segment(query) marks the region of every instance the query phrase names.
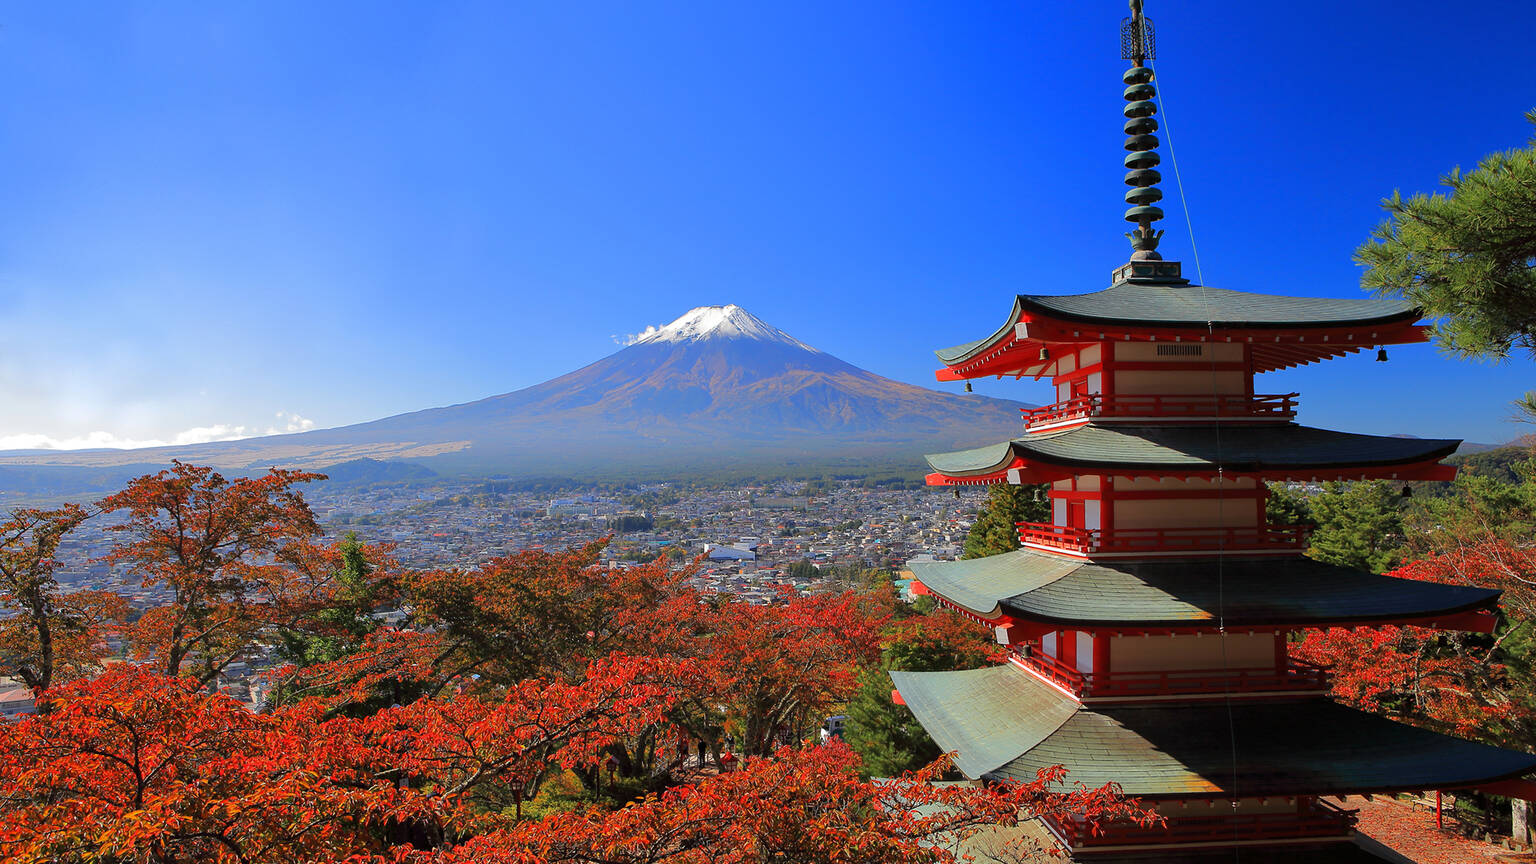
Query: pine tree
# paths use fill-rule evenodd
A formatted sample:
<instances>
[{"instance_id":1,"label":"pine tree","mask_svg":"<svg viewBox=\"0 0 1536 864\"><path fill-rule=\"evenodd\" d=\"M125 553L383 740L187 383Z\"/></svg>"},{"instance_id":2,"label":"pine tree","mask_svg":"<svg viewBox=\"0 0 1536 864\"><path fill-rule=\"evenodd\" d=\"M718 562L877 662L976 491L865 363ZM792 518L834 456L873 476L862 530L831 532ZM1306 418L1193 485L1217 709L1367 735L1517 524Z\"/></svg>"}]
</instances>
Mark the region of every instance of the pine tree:
<instances>
[{"instance_id":1,"label":"pine tree","mask_svg":"<svg viewBox=\"0 0 1536 864\"><path fill-rule=\"evenodd\" d=\"M925 766L942 754L908 707L893 703L890 670L929 672L978 668L997 660L997 646L987 640L987 631L949 613L942 611L908 620L884 647L879 665L862 671L859 681L860 688L847 705L848 723L843 737L850 747L861 755L864 775L890 777Z\"/></svg>"},{"instance_id":2,"label":"pine tree","mask_svg":"<svg viewBox=\"0 0 1536 864\"><path fill-rule=\"evenodd\" d=\"M1381 203L1389 217L1355 253L1355 261L1367 267L1361 285L1382 295L1402 296L1419 305L1427 317L1438 319L1434 336L1444 349L1466 357L1502 359L1517 349L1536 353L1536 140L1535 136L1525 148L1491 154L1469 173L1457 168L1440 180L1450 193L1403 198L1398 191ZM1528 393L1517 405L1536 415L1536 393ZM1525 117L1536 126L1536 110Z\"/></svg>"},{"instance_id":3,"label":"pine tree","mask_svg":"<svg viewBox=\"0 0 1536 864\"><path fill-rule=\"evenodd\" d=\"M1309 499L1308 504L1316 528L1310 539L1308 555L1323 562L1381 573L1401 563L1404 540L1402 498L1399 490L1382 480L1350 483L1328 482L1321 493Z\"/></svg>"},{"instance_id":4,"label":"pine tree","mask_svg":"<svg viewBox=\"0 0 1536 864\"><path fill-rule=\"evenodd\" d=\"M1301 525L1315 527L1308 500L1304 492L1298 490L1285 483L1272 482L1267 484L1269 493L1266 502L1266 522L1272 525Z\"/></svg>"},{"instance_id":5,"label":"pine tree","mask_svg":"<svg viewBox=\"0 0 1536 864\"><path fill-rule=\"evenodd\" d=\"M985 557L1014 550L1020 547L1016 524L1020 522L1044 522L1050 519L1050 503L1047 497L1048 485L1025 485L999 484L991 487L965 542L962 557L967 559Z\"/></svg>"}]
</instances>

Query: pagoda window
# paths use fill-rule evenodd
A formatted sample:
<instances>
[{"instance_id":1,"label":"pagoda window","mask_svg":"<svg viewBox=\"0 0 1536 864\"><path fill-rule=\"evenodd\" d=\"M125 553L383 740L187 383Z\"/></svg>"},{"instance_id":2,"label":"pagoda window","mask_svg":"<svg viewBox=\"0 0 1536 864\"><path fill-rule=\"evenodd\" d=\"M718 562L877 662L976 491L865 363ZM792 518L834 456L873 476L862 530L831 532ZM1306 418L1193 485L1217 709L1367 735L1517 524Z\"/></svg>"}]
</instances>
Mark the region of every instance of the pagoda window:
<instances>
[{"instance_id":1,"label":"pagoda window","mask_svg":"<svg viewBox=\"0 0 1536 864\"><path fill-rule=\"evenodd\" d=\"M1048 632L1042 636L1041 645L1041 652L1047 656L1054 658L1058 656L1057 645L1057 634L1054 632Z\"/></svg>"},{"instance_id":2,"label":"pagoda window","mask_svg":"<svg viewBox=\"0 0 1536 864\"><path fill-rule=\"evenodd\" d=\"M1094 655L1094 637L1090 633L1082 631L1076 631L1076 670L1090 675L1095 672Z\"/></svg>"},{"instance_id":3,"label":"pagoda window","mask_svg":"<svg viewBox=\"0 0 1536 864\"><path fill-rule=\"evenodd\" d=\"M1059 382L1057 386L1057 395L1058 401L1064 402L1074 399L1079 399L1094 395L1102 395L1102 373L1094 372L1086 375L1069 378Z\"/></svg>"},{"instance_id":4,"label":"pagoda window","mask_svg":"<svg viewBox=\"0 0 1536 864\"><path fill-rule=\"evenodd\" d=\"M1098 530L1102 528L1101 513L1101 502L1096 499L1088 499L1083 502L1083 522L1077 526L1087 530Z\"/></svg>"},{"instance_id":5,"label":"pagoda window","mask_svg":"<svg viewBox=\"0 0 1536 864\"><path fill-rule=\"evenodd\" d=\"M1052 525L1082 530L1100 530L1103 526L1103 514L1101 480L1098 475L1080 475L1072 478L1053 482L1050 496L1052 503Z\"/></svg>"}]
</instances>

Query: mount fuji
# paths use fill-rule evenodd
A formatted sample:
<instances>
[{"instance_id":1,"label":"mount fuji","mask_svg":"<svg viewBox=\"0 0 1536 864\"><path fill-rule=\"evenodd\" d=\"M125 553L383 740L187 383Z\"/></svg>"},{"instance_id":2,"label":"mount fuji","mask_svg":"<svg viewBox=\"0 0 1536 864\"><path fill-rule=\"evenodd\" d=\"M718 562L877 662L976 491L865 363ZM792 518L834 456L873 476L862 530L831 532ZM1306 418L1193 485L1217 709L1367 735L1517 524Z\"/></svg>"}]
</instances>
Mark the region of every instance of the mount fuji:
<instances>
[{"instance_id":1,"label":"mount fuji","mask_svg":"<svg viewBox=\"0 0 1536 864\"><path fill-rule=\"evenodd\" d=\"M916 472L921 453L982 444L1018 434L1022 403L931 390L875 375L805 344L736 305L696 307L665 326L647 328L621 350L576 371L524 389L463 404L425 410L345 427L190 446L118 451L16 451L0 454L0 465L118 466L168 462L172 457L223 468L323 467L357 458L406 459L445 473L596 478L682 476L719 472L792 473L832 469L899 468Z\"/></svg>"}]
</instances>

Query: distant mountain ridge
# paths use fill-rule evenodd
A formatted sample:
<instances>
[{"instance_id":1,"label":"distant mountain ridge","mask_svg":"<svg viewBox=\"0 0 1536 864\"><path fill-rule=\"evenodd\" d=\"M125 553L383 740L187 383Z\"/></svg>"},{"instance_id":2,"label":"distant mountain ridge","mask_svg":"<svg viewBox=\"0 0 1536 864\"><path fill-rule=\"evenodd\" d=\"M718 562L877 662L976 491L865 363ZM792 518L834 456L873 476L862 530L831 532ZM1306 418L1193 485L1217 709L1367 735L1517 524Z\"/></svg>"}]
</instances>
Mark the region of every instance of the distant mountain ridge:
<instances>
[{"instance_id":1,"label":"distant mountain ridge","mask_svg":"<svg viewBox=\"0 0 1536 864\"><path fill-rule=\"evenodd\" d=\"M621 350L573 372L527 388L463 404L423 410L345 427L201 445L125 451L12 451L0 454L0 465L119 465L186 460L232 468L264 468L272 465L315 468L358 459L410 459L440 473L496 473L518 475L656 476L690 469L795 470L793 466L884 466L919 472L921 453L989 443L1019 434L1023 403L926 389L876 375L811 347L735 305L694 308L664 327L647 329Z\"/></svg>"}]
</instances>

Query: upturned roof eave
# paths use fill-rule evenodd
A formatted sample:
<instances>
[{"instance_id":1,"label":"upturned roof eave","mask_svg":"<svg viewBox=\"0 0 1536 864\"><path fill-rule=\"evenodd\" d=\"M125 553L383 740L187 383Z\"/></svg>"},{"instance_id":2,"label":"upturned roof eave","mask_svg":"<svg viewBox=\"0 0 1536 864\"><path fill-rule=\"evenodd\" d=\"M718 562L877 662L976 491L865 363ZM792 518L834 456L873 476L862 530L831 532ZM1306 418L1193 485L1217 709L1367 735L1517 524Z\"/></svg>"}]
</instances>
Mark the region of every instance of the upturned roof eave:
<instances>
[{"instance_id":1,"label":"upturned roof eave","mask_svg":"<svg viewBox=\"0 0 1536 864\"><path fill-rule=\"evenodd\" d=\"M1105 618L1050 614L1039 609L1019 606L1004 599L997 603L997 613L1024 620L1084 629L1177 630L1183 628L1196 629L1220 624L1227 628L1276 628L1338 626L1372 626L1393 625L1495 610L1503 591L1496 589L1475 589L1487 593L1475 600L1441 607L1397 610L1390 613L1375 614L1301 615L1295 613L1266 615L1210 614L1204 617L1173 617Z\"/></svg>"},{"instance_id":2,"label":"upturned roof eave","mask_svg":"<svg viewBox=\"0 0 1536 864\"><path fill-rule=\"evenodd\" d=\"M1076 313L1050 307L1048 300L1058 295L1018 295L1015 302L1015 317L1026 311L1033 313L1031 317L1077 323L1088 323L1136 327L1155 327L1207 329L1213 327L1217 330L1268 330L1382 326L1389 324L1411 324L1421 319L1423 313L1417 306L1375 316L1327 318L1311 320L1252 320L1238 319L1206 320L1195 318L1174 319L1122 316L1104 316ZM1192 285L1181 289L1194 291L1202 287Z\"/></svg>"},{"instance_id":3,"label":"upturned roof eave","mask_svg":"<svg viewBox=\"0 0 1536 864\"><path fill-rule=\"evenodd\" d=\"M1033 779L1039 769L1059 764L1068 769L1067 781L1094 787L1116 781L1130 797L1185 798L1299 794L1330 794L1476 786L1519 776L1536 768L1536 756L1446 736L1334 704L1322 696L1277 701L1101 707L1085 707L1018 668L1005 666L965 672L892 673L893 682L908 706L943 749L957 752L957 766L970 777L989 779ZM1244 745L1232 753L1228 735L1237 735Z\"/></svg>"},{"instance_id":4,"label":"upturned roof eave","mask_svg":"<svg viewBox=\"0 0 1536 864\"><path fill-rule=\"evenodd\" d=\"M941 362L948 366L953 366L964 362L1005 340L1011 340L1015 327L1019 321L1023 309L1022 300L1024 295L1017 295L1008 319L1003 325L990 335L974 341L935 350L935 354Z\"/></svg>"},{"instance_id":5,"label":"upturned roof eave","mask_svg":"<svg viewBox=\"0 0 1536 864\"><path fill-rule=\"evenodd\" d=\"M1415 466L1430 466L1453 454L1462 442L1458 439L1407 439L1339 433L1287 424L1270 428L1235 428L1226 433L1233 438L1258 431L1269 435L1304 430L1308 435L1334 435L1339 440L1310 445L1321 452L1347 444L1374 444L1403 446L1403 442L1417 442L1419 447L1404 450L1403 455L1372 458L1368 454L1331 459L1321 457L1265 460L1224 458L1219 462L1193 455L1155 440L1153 433L1167 435L1220 434L1218 423L1200 427L1181 427L1171 432L1161 427L1144 427L1151 431L1136 434L1143 427L1105 426L1090 423L1073 429L1023 437L980 448L925 455L925 459L939 476L958 479L999 474L1011 468L1036 467L1049 474L1049 469L1093 469L1099 473L1134 472L1148 474L1204 473L1217 471L1261 475L1311 471L1326 472L1356 468L1366 469ZM1142 440L1149 447L1188 457L1177 461L1166 457L1156 460L1072 455L1041 451L1041 443L1085 437L1085 429L1100 437L1110 433L1128 441ZM964 457L986 460L965 464Z\"/></svg>"},{"instance_id":6,"label":"upturned roof eave","mask_svg":"<svg viewBox=\"0 0 1536 864\"><path fill-rule=\"evenodd\" d=\"M1432 465L1452 454L1461 442L1456 442L1447 449L1421 458L1375 461L1357 460L1330 463L1322 462L1271 463L1235 462L1166 463L1082 460L1057 458L1044 458L1030 453L1030 458L1014 455L993 465L976 469L946 470L929 461L935 475L960 480L995 476L999 483L1008 469L1033 465L1048 468L1092 468L1099 474L1176 475L1217 472L1251 475L1282 474L1309 471L1329 472L1338 471L1346 472L1352 468L1378 468L1404 466Z\"/></svg>"},{"instance_id":7,"label":"upturned roof eave","mask_svg":"<svg viewBox=\"0 0 1536 864\"><path fill-rule=\"evenodd\" d=\"M995 350L1015 340L1015 328L1022 320L1117 327L1166 328L1173 330L1260 331L1382 327L1392 325L1412 325L1422 318L1422 310L1414 306L1374 316L1354 316L1311 319L1266 320L1145 317L1114 315L1095 315L1054 308L1049 301L1057 297L1089 297L1105 293L1123 286L1113 286L1103 291L1085 295L1016 295L1009 315L1004 324L991 334L980 339L936 350L935 355L947 367L959 366L990 350ZM1199 290L1201 286L1188 286L1180 290ZM1286 298L1304 300L1310 298Z\"/></svg>"},{"instance_id":8,"label":"upturned roof eave","mask_svg":"<svg viewBox=\"0 0 1536 864\"><path fill-rule=\"evenodd\" d=\"M1446 629L1479 629L1489 622L1460 620L1460 616L1495 610L1501 592L1496 589L1449 585L1377 574L1319 562L1303 556L1256 556L1234 553L1221 557L1160 558L1144 561L1097 562L1092 559L1067 558L1021 549L1000 555L950 562L929 562L913 565L914 576L927 592L988 622L1009 619L1071 629L1115 630L1202 630L1220 622L1229 627L1274 628L1444 623ZM1221 572L1227 576L1222 600L1202 596L1180 581L1167 582L1167 573L1180 573L1199 584ZM1107 592L1121 598L1130 588L1139 592L1129 614L1097 598ZM1289 586L1283 599L1273 599L1265 589L1277 578ZM1312 598L1312 609L1299 608L1301 596ZM1255 582L1254 569L1262 571L1262 580Z\"/></svg>"}]
</instances>

